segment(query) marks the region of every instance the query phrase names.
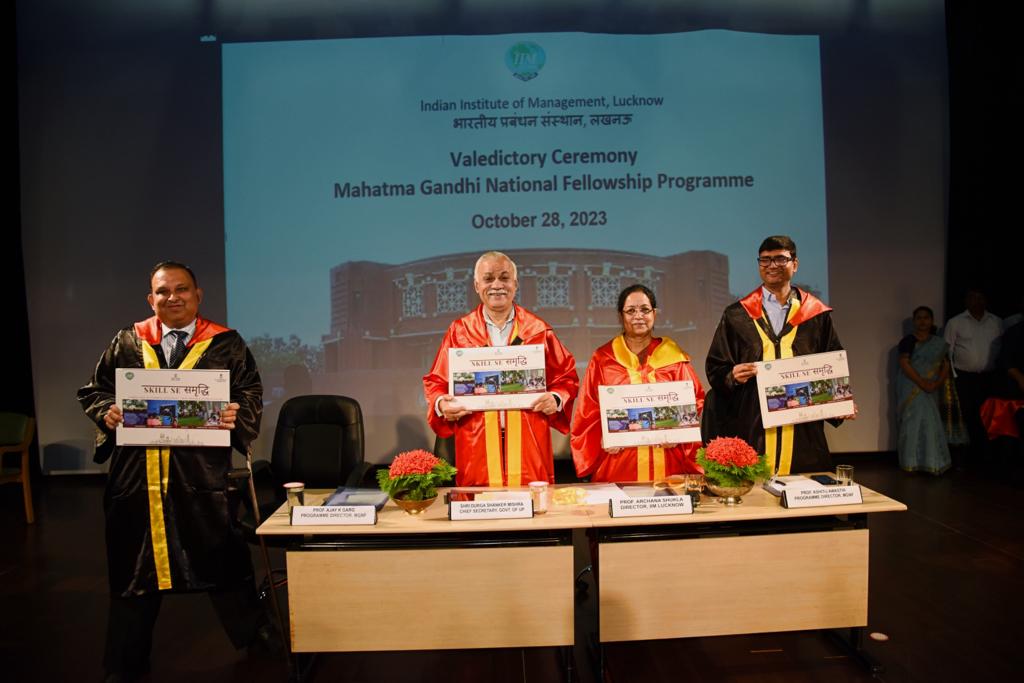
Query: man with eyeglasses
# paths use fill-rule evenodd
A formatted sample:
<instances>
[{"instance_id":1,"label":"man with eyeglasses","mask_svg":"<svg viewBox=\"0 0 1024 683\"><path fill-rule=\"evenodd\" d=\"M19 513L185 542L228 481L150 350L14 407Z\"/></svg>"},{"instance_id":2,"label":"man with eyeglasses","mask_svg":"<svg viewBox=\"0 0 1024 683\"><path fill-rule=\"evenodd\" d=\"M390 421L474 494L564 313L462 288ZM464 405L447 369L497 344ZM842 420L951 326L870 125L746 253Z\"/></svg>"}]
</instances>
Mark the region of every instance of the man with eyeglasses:
<instances>
[{"instance_id":1,"label":"man with eyeglasses","mask_svg":"<svg viewBox=\"0 0 1024 683\"><path fill-rule=\"evenodd\" d=\"M482 302L475 310L451 324L442 342L430 371L423 377L428 422L435 433L442 438L454 436L458 486L520 487L534 481L554 482L554 465L550 434L550 427L567 434L579 383L572 354L563 346L547 323L514 302L518 285L516 264L502 252L491 251L480 256L474 267L474 288ZM448 393L448 351L452 348L462 348L515 345L542 343L545 347L545 372L547 391L540 394L529 409L473 412L464 409L457 398Z\"/></svg>"},{"instance_id":2,"label":"man with eyeglasses","mask_svg":"<svg viewBox=\"0 0 1024 683\"><path fill-rule=\"evenodd\" d=\"M759 247L757 262L762 285L742 299L726 308L716 331L706 358L706 373L712 389L706 399L701 433L705 441L721 436L741 437L759 452L766 453L775 473L782 474L832 469L822 421L792 425L766 430L762 427L756 380L756 362L840 350L842 346L832 324L829 307L815 296L792 285L791 281L798 268L797 247L789 236L777 235L766 238ZM837 426L842 420L828 420Z\"/></svg>"}]
</instances>

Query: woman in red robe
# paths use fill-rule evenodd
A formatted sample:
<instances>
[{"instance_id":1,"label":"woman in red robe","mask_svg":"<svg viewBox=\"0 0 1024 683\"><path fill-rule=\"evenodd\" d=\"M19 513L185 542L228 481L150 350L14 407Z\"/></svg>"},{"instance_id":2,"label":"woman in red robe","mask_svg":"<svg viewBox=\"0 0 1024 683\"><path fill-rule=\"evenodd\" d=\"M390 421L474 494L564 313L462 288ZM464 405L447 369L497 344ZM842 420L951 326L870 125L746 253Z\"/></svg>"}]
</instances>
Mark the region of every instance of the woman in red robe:
<instances>
[{"instance_id":1,"label":"woman in red robe","mask_svg":"<svg viewBox=\"0 0 1024 683\"><path fill-rule=\"evenodd\" d=\"M603 449L601 419L598 395L598 386L678 381L693 381L698 414L703 411L704 391L687 354L670 338L652 336L657 311L655 294L645 286L637 284L626 288L619 294L618 307L624 332L597 349L589 362L571 429L571 447L577 474L581 477L589 476L593 482L636 481L656 481L673 474L703 472L694 459L699 443L615 449Z\"/></svg>"}]
</instances>

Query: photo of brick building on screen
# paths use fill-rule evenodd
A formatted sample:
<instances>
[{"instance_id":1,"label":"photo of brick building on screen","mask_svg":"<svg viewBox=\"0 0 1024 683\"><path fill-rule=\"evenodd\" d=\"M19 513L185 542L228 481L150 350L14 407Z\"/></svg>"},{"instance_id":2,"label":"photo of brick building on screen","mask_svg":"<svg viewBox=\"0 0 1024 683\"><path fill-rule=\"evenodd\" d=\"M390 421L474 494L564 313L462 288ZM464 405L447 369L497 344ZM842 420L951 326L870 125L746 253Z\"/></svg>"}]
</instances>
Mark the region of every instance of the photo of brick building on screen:
<instances>
[{"instance_id":1,"label":"photo of brick building on screen","mask_svg":"<svg viewBox=\"0 0 1024 683\"><path fill-rule=\"evenodd\" d=\"M422 424L425 410L421 379L432 364L441 339L451 321L475 308L480 301L472 286L473 268L479 252L467 252L396 264L361 261L342 262L330 270L331 320L329 333L323 337L325 375L316 379L317 390L354 396L362 405L368 434L380 429L394 434L399 416L416 416ZM635 283L645 284L657 294L659 313L655 333L673 337L690 356L703 381L704 357L724 307L736 300L728 288L729 268L727 256L713 251L690 251L664 257L621 251L582 249L525 249L505 251L518 265L519 288L515 301L547 321L574 355L581 378L592 351L622 331L615 306L620 289ZM402 447L429 446L434 438L414 422L399 420L397 440Z\"/></svg>"}]
</instances>

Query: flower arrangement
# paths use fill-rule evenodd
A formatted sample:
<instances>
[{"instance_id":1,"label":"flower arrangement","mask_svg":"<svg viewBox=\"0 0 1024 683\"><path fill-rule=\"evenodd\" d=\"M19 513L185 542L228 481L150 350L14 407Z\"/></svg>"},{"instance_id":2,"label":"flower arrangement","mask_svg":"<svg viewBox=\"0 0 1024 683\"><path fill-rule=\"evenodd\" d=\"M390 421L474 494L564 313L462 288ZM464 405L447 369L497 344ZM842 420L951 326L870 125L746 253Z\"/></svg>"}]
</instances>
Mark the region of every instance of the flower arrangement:
<instances>
[{"instance_id":1,"label":"flower arrangement","mask_svg":"<svg viewBox=\"0 0 1024 683\"><path fill-rule=\"evenodd\" d=\"M755 450L742 439L733 437L721 437L711 440L705 447L698 450L696 458L705 471L706 478L715 482L720 486L737 487L754 480L768 477L770 473L765 454L757 454Z\"/></svg>"},{"instance_id":2,"label":"flower arrangement","mask_svg":"<svg viewBox=\"0 0 1024 683\"><path fill-rule=\"evenodd\" d=\"M393 499L402 499L412 501L420 501L437 497L436 487L453 479L457 471L455 467L422 449L418 449L397 454L389 469L377 471L378 486Z\"/></svg>"}]
</instances>

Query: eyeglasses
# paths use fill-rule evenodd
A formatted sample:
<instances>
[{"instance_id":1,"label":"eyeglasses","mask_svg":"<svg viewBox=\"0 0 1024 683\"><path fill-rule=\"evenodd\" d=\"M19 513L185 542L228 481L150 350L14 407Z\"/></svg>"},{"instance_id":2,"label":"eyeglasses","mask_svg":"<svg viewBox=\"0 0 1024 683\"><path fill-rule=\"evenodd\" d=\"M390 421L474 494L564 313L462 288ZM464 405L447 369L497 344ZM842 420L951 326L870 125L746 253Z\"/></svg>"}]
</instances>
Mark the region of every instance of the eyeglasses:
<instances>
[{"instance_id":1,"label":"eyeglasses","mask_svg":"<svg viewBox=\"0 0 1024 683\"><path fill-rule=\"evenodd\" d=\"M767 267L771 265L779 267L787 265L796 258L783 255L777 255L773 257L763 256L757 258L757 262L760 267Z\"/></svg>"},{"instance_id":2,"label":"eyeglasses","mask_svg":"<svg viewBox=\"0 0 1024 683\"><path fill-rule=\"evenodd\" d=\"M631 307L622 310L622 314L627 317L633 317L638 314L645 316L650 315L655 309L648 307Z\"/></svg>"}]
</instances>

